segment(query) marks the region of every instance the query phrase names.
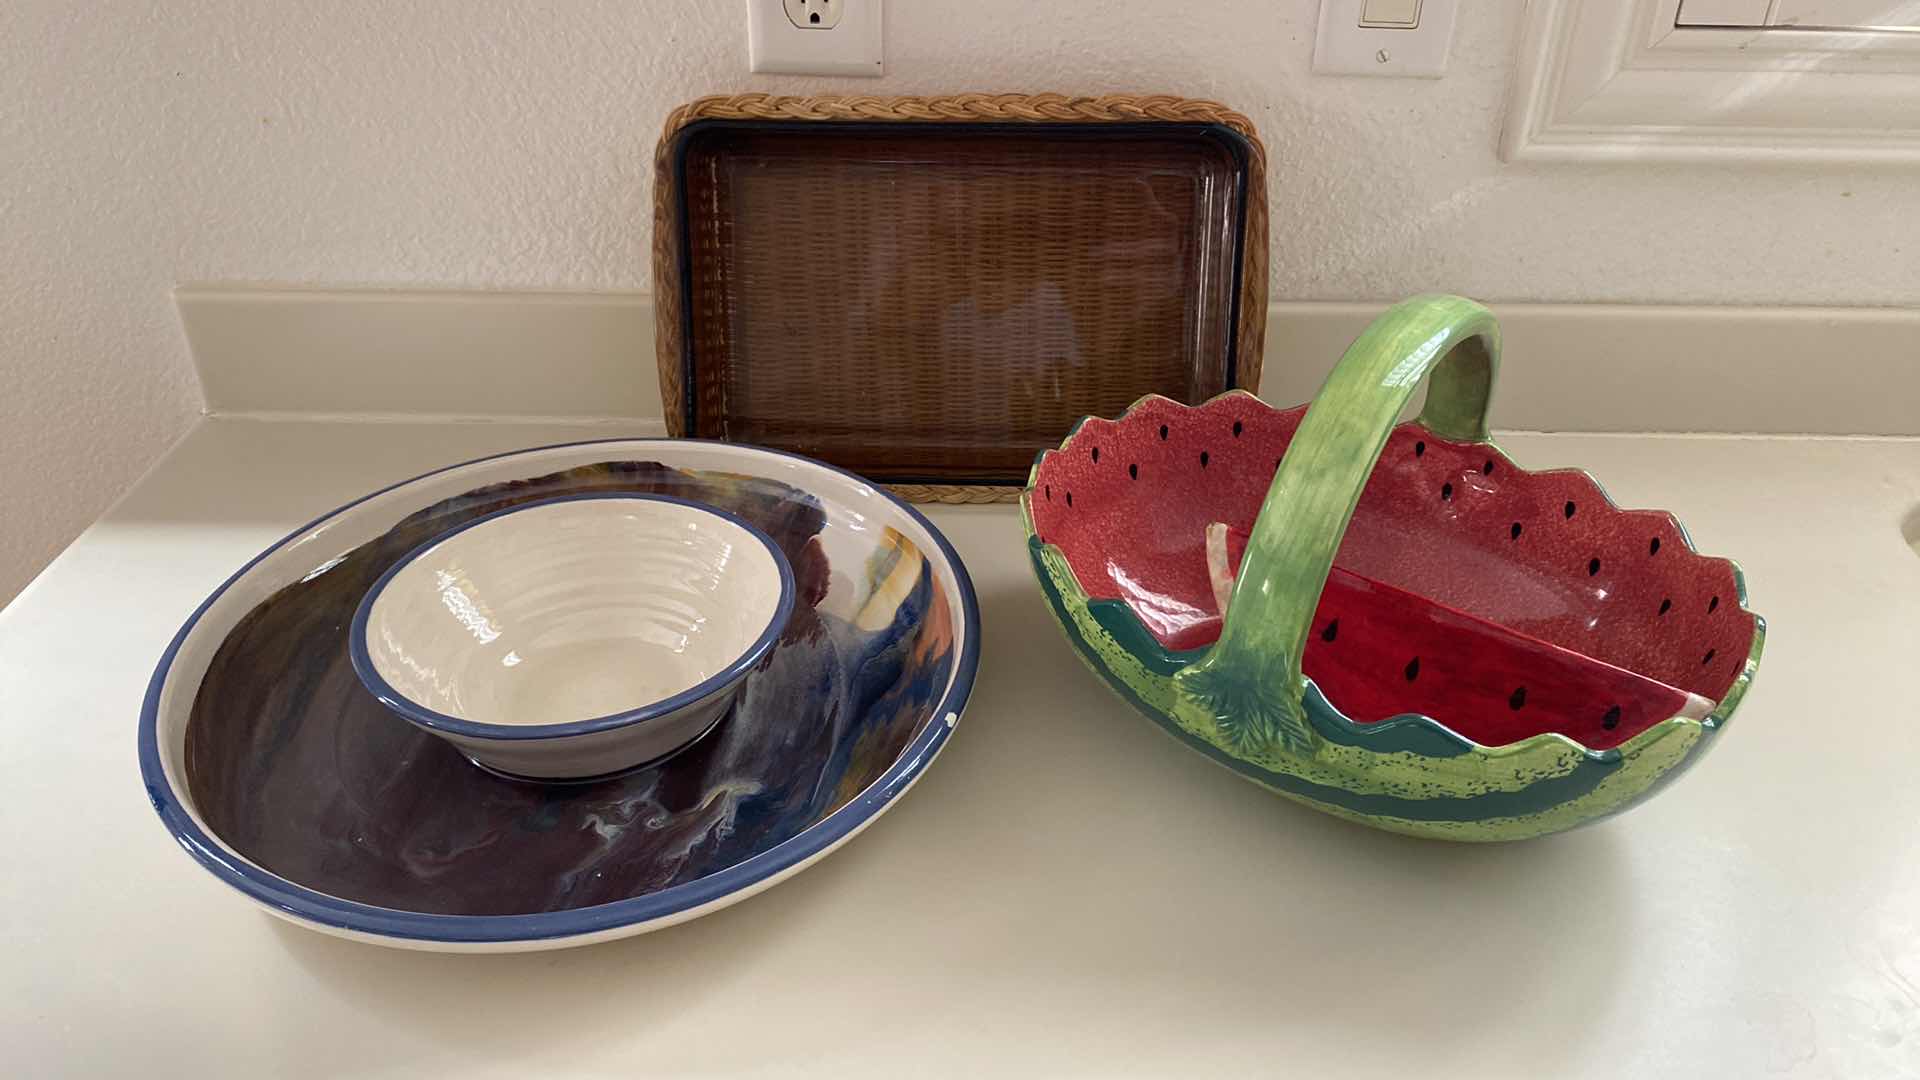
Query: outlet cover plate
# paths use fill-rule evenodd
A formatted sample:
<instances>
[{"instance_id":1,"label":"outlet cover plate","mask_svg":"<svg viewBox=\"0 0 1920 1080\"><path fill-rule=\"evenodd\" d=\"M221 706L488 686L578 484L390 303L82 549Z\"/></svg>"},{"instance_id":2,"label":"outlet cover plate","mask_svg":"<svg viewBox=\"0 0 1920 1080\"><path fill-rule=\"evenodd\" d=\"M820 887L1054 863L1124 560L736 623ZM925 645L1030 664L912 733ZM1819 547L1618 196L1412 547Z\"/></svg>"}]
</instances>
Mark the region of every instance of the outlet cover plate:
<instances>
[{"instance_id":1,"label":"outlet cover plate","mask_svg":"<svg viewBox=\"0 0 1920 1080\"><path fill-rule=\"evenodd\" d=\"M842 9L838 23L829 29L800 28L789 18L784 0L747 0L750 71L760 73L865 77L878 77L884 74L882 43L882 0L834 0Z\"/></svg>"}]
</instances>

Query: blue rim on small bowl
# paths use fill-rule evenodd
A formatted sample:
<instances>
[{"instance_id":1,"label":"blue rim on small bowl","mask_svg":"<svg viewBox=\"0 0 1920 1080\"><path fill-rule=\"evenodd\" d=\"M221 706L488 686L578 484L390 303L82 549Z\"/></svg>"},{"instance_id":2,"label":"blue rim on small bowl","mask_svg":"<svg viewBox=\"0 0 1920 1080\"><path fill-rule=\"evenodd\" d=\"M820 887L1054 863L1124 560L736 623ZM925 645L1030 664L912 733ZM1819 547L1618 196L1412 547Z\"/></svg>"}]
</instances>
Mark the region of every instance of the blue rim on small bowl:
<instances>
[{"instance_id":1,"label":"blue rim on small bowl","mask_svg":"<svg viewBox=\"0 0 1920 1080\"><path fill-rule=\"evenodd\" d=\"M457 948L526 947L553 941L583 942L690 918L730 897L750 894L802 869L866 827L920 777L950 737L979 673L981 623L976 590L956 549L922 513L893 494L844 469L784 451L750 447L752 453L797 467L814 468L856 483L922 529L954 579L962 643L949 684L921 730L877 779L858 795L799 834L715 873L627 899L580 909L500 915L450 915L389 909L333 896L271 873L234 853L202 827L166 775L158 739L161 698L177 656L203 616L256 566L319 526L389 492L456 471L518 457L625 444L670 444L687 440L642 437L573 441L490 454L434 469L378 489L312 519L249 559L199 604L171 638L149 680L140 709L137 755L147 798L170 837L208 872L248 898L292 920L370 940Z\"/></svg>"},{"instance_id":2,"label":"blue rim on small bowl","mask_svg":"<svg viewBox=\"0 0 1920 1080\"><path fill-rule=\"evenodd\" d=\"M670 714L738 680L767 654L790 619L795 602L795 580L789 560L769 535L736 514L692 500L672 496L627 492L591 492L530 501L486 514L427 540L398 560L370 586L357 608L349 630L349 656L355 674L380 703L411 722L435 732L493 741L548 740L584 735L640 724ZM704 681L671 696L635 708L578 721L535 725L496 724L460 719L409 699L380 674L366 645L367 623L376 600L400 570L458 534L508 515L568 502L623 500L677 505L715 516L752 535L771 554L779 574L780 593L768 625L738 658Z\"/></svg>"}]
</instances>

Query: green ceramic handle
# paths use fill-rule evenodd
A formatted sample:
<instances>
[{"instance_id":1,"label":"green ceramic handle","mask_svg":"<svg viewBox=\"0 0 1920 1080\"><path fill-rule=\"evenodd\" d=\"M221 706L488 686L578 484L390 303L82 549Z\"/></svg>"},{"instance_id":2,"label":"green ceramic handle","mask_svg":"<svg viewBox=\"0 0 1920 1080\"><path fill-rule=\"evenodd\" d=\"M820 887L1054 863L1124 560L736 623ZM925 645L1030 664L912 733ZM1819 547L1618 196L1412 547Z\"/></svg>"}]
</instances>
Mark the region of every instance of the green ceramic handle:
<instances>
[{"instance_id":1,"label":"green ceramic handle","mask_svg":"<svg viewBox=\"0 0 1920 1080\"><path fill-rule=\"evenodd\" d=\"M1177 676L1182 691L1237 742L1277 741L1295 751L1308 751L1316 741L1303 712L1302 652L1320 596L1361 493L1401 413L1418 385L1431 372L1432 382L1419 422L1443 438L1476 443L1488 439L1486 415L1500 352L1499 327L1489 310L1465 298L1433 295L1410 298L1385 312L1351 345L1310 406L1278 468L1246 548L1219 639L1206 655Z\"/></svg>"}]
</instances>

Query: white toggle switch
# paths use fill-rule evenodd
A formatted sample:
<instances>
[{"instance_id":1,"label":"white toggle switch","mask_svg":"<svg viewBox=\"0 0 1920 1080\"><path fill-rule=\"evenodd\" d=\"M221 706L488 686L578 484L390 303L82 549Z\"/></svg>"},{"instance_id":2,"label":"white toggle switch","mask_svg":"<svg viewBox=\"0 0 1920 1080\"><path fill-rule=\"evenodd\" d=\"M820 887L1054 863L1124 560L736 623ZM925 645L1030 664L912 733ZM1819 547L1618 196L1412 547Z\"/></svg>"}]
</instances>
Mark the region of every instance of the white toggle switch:
<instances>
[{"instance_id":1,"label":"white toggle switch","mask_svg":"<svg viewBox=\"0 0 1920 1080\"><path fill-rule=\"evenodd\" d=\"M1363 0L1359 23L1361 27L1400 29L1418 28L1421 0Z\"/></svg>"},{"instance_id":2,"label":"white toggle switch","mask_svg":"<svg viewBox=\"0 0 1920 1080\"><path fill-rule=\"evenodd\" d=\"M1444 73L1458 0L1321 0L1320 20L1317 29L1313 69L1316 73L1391 76L1437 77Z\"/></svg>"}]
</instances>

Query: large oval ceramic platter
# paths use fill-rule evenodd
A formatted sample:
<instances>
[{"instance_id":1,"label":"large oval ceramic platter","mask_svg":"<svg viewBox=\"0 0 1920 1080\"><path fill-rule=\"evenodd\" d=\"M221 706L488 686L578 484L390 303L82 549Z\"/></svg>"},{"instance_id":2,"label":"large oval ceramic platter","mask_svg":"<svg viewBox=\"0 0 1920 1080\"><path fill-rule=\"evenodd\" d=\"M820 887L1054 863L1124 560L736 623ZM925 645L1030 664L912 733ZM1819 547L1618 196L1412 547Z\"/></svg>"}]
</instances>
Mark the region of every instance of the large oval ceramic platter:
<instances>
[{"instance_id":1,"label":"large oval ceramic platter","mask_svg":"<svg viewBox=\"0 0 1920 1080\"><path fill-rule=\"evenodd\" d=\"M755 448L691 440L627 439L544 447L468 462L409 480L334 511L288 536L244 566L193 613L165 651L149 687L139 726L139 759L149 797L173 838L207 870L276 916L311 928L367 942L422 949L491 952L565 947L623 937L690 919L751 896L812 864L867 826L921 776L950 735L972 687L981 635L977 604L966 570L944 537L912 508L856 476L804 458ZM517 504L591 492L652 492L701 502L738 516L774 539L794 569L797 602L777 644L751 673L734 708L712 731L669 760L614 779L582 784L526 783L489 775L447 744L384 708L356 679L348 656L351 619L366 589L407 553L444 531Z\"/></svg>"}]
</instances>

